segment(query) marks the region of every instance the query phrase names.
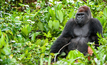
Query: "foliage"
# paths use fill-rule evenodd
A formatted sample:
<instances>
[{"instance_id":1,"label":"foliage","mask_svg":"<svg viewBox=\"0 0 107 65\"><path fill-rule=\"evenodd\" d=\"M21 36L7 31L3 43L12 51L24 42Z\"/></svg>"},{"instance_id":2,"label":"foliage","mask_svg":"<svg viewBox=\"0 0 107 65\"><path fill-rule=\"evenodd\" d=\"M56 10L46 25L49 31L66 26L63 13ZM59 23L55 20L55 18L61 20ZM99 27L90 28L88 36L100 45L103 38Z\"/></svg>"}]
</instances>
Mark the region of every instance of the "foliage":
<instances>
[{"instance_id":1,"label":"foliage","mask_svg":"<svg viewBox=\"0 0 107 65\"><path fill-rule=\"evenodd\" d=\"M59 62L61 65L66 64L64 65L79 64L77 65L94 64L92 65L99 64L97 65L107 64L107 50L106 52L107 46L107 21L107 9L106 2L101 0L101 1L96 0L96 1L87 0L87 2L81 1L80 0L74 1L65 1L67 0L59 1L51 1L47 4L45 4L44 0L42 1L38 0L36 3L34 2L28 4L20 2L18 4L14 4L14 1L12 0L7 1L3 0L0 3L0 64L3 65L40 65L46 64L51 65L51 59L56 55L52 54L51 56L50 52L50 48L53 43L61 33L66 23L70 18L74 18L78 8L81 6L85 5L89 6L92 12L92 16L100 21L103 27L103 34L104 38L102 38L100 34L98 34L99 38L99 42L101 45L102 46L98 47L98 50L94 49L94 48L93 44L89 45L92 49L94 53L94 54L89 62L87 58L88 56L89 55L85 56L83 54L76 50L70 51L68 56L65 58L59 58L61 59L57 62L52 64L54 65L58 64L59 65ZM76 64L75 61L78 60L78 61ZM19 0L21 1L23 0Z\"/></svg>"}]
</instances>

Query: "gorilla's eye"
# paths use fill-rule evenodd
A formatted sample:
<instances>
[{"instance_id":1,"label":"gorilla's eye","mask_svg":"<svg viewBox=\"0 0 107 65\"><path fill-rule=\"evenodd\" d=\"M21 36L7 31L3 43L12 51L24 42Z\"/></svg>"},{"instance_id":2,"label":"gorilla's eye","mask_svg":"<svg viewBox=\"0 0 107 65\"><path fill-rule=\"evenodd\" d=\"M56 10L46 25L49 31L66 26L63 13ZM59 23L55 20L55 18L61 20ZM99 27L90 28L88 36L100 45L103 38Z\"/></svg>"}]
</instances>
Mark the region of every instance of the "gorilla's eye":
<instances>
[{"instance_id":1,"label":"gorilla's eye","mask_svg":"<svg viewBox=\"0 0 107 65\"><path fill-rule=\"evenodd\" d=\"M84 16L84 14L77 14L77 16Z\"/></svg>"},{"instance_id":2,"label":"gorilla's eye","mask_svg":"<svg viewBox=\"0 0 107 65\"><path fill-rule=\"evenodd\" d=\"M82 19L85 15L83 15L85 14L81 15Z\"/></svg>"},{"instance_id":3,"label":"gorilla's eye","mask_svg":"<svg viewBox=\"0 0 107 65\"><path fill-rule=\"evenodd\" d=\"M78 13L77 16L77 20L82 20L83 19L85 15L81 13Z\"/></svg>"}]
</instances>

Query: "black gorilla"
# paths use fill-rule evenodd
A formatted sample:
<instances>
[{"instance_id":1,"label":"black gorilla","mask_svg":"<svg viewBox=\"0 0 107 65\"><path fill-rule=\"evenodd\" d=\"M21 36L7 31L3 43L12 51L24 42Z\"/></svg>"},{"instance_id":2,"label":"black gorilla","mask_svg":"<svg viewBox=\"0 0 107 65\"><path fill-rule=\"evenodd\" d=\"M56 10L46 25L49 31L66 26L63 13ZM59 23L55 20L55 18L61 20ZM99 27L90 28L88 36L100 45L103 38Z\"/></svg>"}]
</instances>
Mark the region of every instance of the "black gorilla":
<instances>
[{"instance_id":1,"label":"black gorilla","mask_svg":"<svg viewBox=\"0 0 107 65\"><path fill-rule=\"evenodd\" d=\"M90 8L86 6L81 6L78 10L78 11L76 15L75 19L71 19L67 22L65 27L62 33L59 37L53 44L51 48L51 51L49 52L54 53L58 53L59 50L65 45L69 43L70 43L68 46L64 47L61 51L59 55L61 54L61 52L65 52L66 54L67 55L70 50L74 50L76 49L83 53L85 55L86 55L88 51L88 47L87 43L90 42L95 42L95 44L99 44L98 41L98 37L96 33L98 32L98 33L102 34L102 26L100 22L98 22L100 21L94 18L92 18Z\"/></svg>"}]
</instances>

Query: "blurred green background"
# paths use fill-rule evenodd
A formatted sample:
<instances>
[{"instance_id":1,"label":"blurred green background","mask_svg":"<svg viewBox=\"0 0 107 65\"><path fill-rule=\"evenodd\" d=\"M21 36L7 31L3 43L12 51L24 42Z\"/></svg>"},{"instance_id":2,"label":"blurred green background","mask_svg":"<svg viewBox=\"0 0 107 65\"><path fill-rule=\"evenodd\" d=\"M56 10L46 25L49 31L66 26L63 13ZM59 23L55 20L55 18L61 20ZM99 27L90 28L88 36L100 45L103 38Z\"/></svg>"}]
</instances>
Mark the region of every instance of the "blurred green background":
<instances>
[{"instance_id":1,"label":"blurred green background","mask_svg":"<svg viewBox=\"0 0 107 65\"><path fill-rule=\"evenodd\" d=\"M107 64L107 0L0 0L0 65L103 65ZM98 50L94 49L93 42L90 46L92 49L94 53L94 55L89 58L92 60L88 61L88 56L89 55L85 56L83 54L76 50L72 50L67 57L68 58L59 58L59 61L51 64L51 59L56 55L54 54L50 54L50 48L53 43L61 33L66 23L70 18L74 18L78 8L84 5L90 7L92 14L93 18L97 18L101 23L103 28L103 34L104 38L102 38L100 34L98 34L99 38L99 42L101 45L102 46L98 47ZM75 64L75 60L78 60L77 64L76 62ZM64 55L64 54L65 53L61 54Z\"/></svg>"}]
</instances>

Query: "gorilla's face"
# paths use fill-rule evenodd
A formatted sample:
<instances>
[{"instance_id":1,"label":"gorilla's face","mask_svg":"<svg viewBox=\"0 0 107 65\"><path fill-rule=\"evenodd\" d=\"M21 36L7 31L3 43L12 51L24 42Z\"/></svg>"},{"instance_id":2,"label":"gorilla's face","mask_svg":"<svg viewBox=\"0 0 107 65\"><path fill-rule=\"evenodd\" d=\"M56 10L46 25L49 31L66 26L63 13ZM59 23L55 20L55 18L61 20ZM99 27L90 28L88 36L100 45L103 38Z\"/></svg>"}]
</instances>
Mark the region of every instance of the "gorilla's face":
<instances>
[{"instance_id":1,"label":"gorilla's face","mask_svg":"<svg viewBox=\"0 0 107 65\"><path fill-rule=\"evenodd\" d=\"M88 19L88 15L84 12L78 12L76 15L76 21L78 25L82 26L86 23Z\"/></svg>"}]
</instances>

